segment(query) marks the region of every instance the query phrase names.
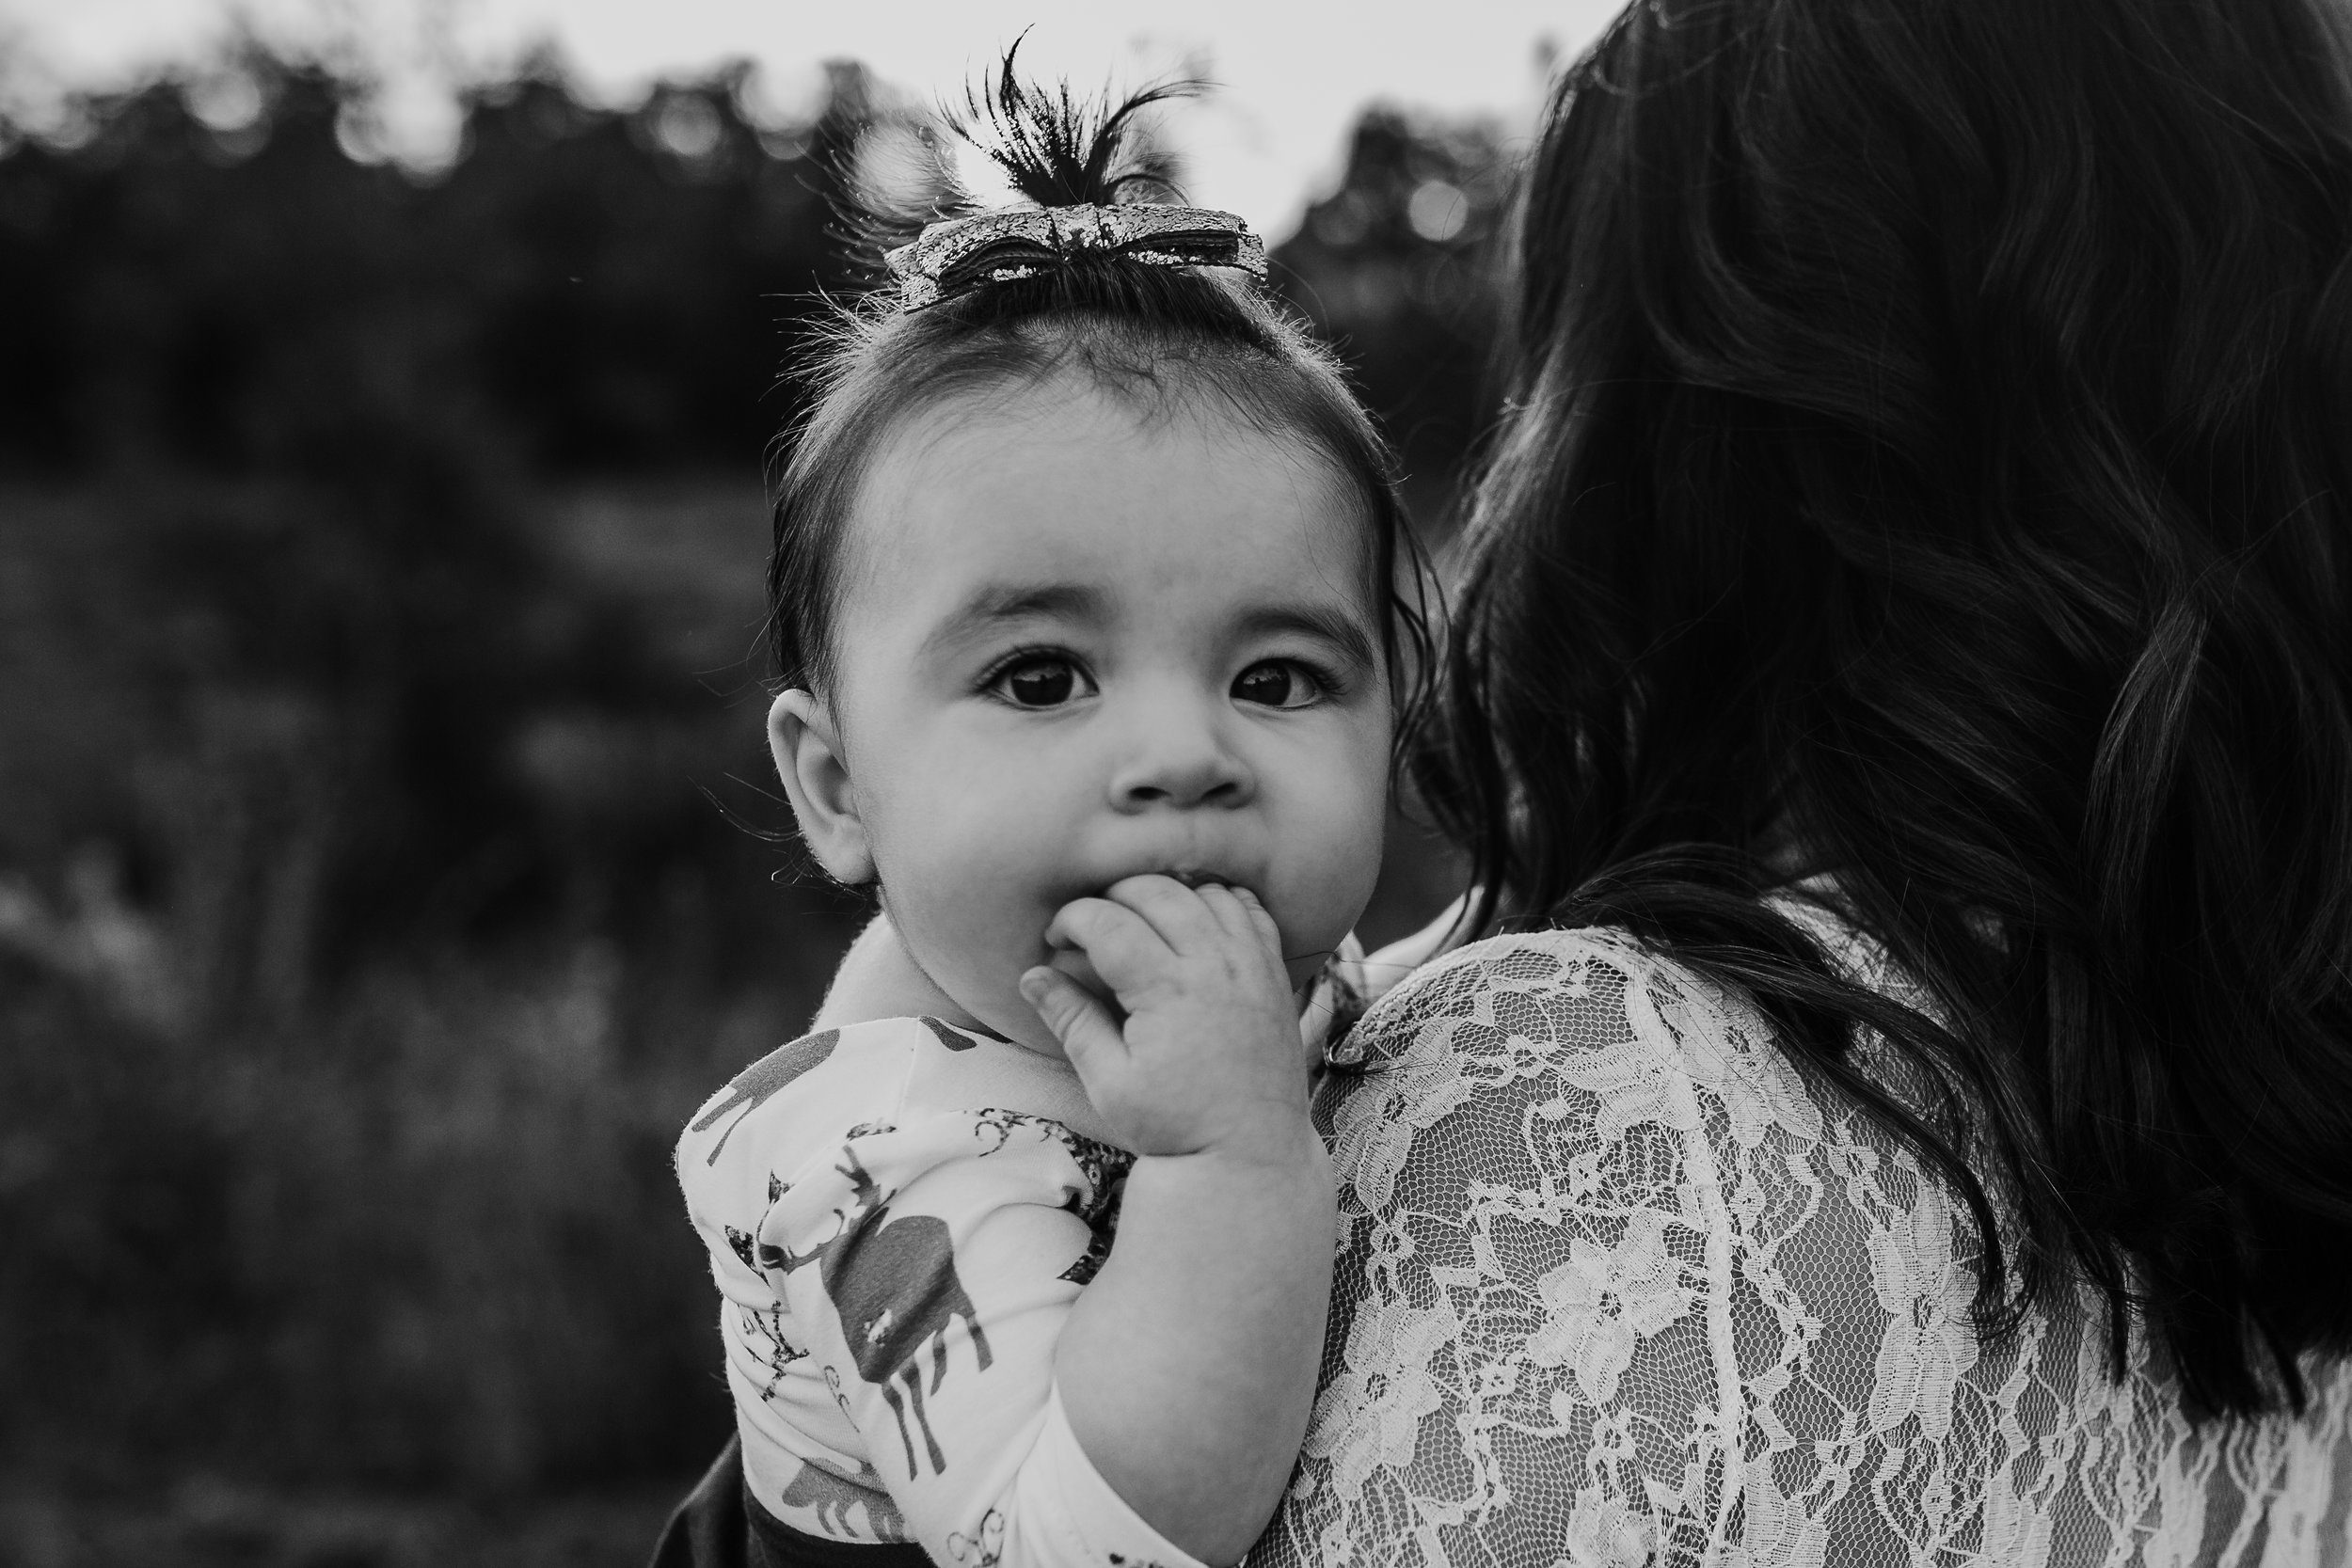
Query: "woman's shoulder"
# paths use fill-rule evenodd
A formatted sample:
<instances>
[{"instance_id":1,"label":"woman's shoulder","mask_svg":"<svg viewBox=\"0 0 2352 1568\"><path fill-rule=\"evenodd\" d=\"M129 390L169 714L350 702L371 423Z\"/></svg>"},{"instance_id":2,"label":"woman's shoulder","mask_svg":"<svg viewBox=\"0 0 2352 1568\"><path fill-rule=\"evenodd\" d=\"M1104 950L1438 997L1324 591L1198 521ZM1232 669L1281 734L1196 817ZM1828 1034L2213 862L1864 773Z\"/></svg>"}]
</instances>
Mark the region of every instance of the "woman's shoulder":
<instances>
[{"instance_id":1,"label":"woman's shoulder","mask_svg":"<svg viewBox=\"0 0 2352 1568\"><path fill-rule=\"evenodd\" d=\"M1709 1127L1725 1138L1723 1153L1759 1149L1777 1129L1791 1147L1817 1142L1835 1115L1775 1046L1771 1029L1747 999L1620 928L1579 927L1509 933L1465 944L1424 964L1381 998L1330 1058L1338 1069L1323 1101L1336 1140L1352 1157L1366 1138L1388 1148L1390 1164L1404 1158L1405 1143L1459 1117L1457 1137L1480 1144L1507 1125L1540 1124L1550 1142L1591 1149L1617 1145L1647 1126L1683 1136ZM1441 1134L1415 1158L1430 1158L1450 1137Z\"/></svg>"},{"instance_id":2,"label":"woman's shoulder","mask_svg":"<svg viewBox=\"0 0 2352 1568\"><path fill-rule=\"evenodd\" d=\"M1355 1029L1329 1054L1334 1065L1369 1067L1420 1053L1493 1053L1516 1041L1521 1050L1555 1057L1635 1049L1681 1059L1706 1076L1786 1077L1790 1071L1749 997L1624 928L1597 926L1548 927L1499 934L1454 946L1458 903L1431 927L1364 959L1375 999ZM1805 931L1839 974L1906 1005L1933 1012L1933 1002L1842 909L1827 884L1808 883L1771 895L1772 908Z\"/></svg>"},{"instance_id":3,"label":"woman's shoulder","mask_svg":"<svg viewBox=\"0 0 2352 1568\"><path fill-rule=\"evenodd\" d=\"M1400 988L1453 971L1474 971L1490 981L1520 987L1572 986L1584 983L1578 977L1594 963L1626 974L1669 961L1629 931L1608 927L1545 927L1501 933L1460 944L1439 954L1400 984Z\"/></svg>"},{"instance_id":4,"label":"woman's shoulder","mask_svg":"<svg viewBox=\"0 0 2352 1568\"><path fill-rule=\"evenodd\" d=\"M1346 1044L1366 1066L1421 1050L1458 1049L1464 1039L1486 1046L1516 1038L1561 1051L1591 1051L1638 1038L1667 1046L1748 1020L1741 1000L1626 930L1604 927L1536 929L1491 936L1439 953L1396 981L1369 1010Z\"/></svg>"}]
</instances>

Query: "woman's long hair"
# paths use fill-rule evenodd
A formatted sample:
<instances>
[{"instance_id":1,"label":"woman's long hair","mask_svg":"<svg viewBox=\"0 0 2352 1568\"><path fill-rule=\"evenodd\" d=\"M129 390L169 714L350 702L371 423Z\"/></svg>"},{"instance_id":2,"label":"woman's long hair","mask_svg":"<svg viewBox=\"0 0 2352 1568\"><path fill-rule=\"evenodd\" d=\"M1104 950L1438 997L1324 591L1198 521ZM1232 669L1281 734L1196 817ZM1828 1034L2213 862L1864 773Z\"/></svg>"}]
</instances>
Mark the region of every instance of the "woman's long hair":
<instances>
[{"instance_id":1,"label":"woman's long hair","mask_svg":"<svg viewBox=\"0 0 2352 1568\"><path fill-rule=\"evenodd\" d=\"M1752 992L1803 1069L1851 1095L1966 1199L1981 1241L1979 1323L1995 1332L2039 1294L2085 1275L2107 1294L2119 1361L2130 1323L2145 1323L2202 1412L2301 1405L2303 1355L2352 1350L2352 31L2337 0L1639 0L1565 78L1534 161L1521 217L1510 404L1471 521L1446 697L1424 738L1422 791L1472 853L1490 900L1480 924L1617 923ZM1935 1020L1851 985L1758 891L1827 871L1847 911L1936 997ZM1901 1093L1854 1060L1855 1026L1878 1029L1908 1066Z\"/></svg>"}]
</instances>

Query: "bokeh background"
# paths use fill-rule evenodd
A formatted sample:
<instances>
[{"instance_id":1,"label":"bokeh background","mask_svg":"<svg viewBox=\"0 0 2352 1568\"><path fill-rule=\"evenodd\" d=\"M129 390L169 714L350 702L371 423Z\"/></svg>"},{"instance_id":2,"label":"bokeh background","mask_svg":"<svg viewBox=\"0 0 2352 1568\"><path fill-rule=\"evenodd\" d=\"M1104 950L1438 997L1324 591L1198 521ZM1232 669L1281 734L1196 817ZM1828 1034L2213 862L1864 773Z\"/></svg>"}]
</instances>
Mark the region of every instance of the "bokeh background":
<instances>
[{"instance_id":1,"label":"bokeh background","mask_svg":"<svg viewBox=\"0 0 2352 1568\"><path fill-rule=\"evenodd\" d=\"M357 68L232 31L205 58L57 99L42 123L0 122L0 1562L10 1564L617 1564L641 1562L661 1515L727 1432L707 1272L674 1190L668 1149L684 1117L731 1072L798 1031L862 912L792 854L761 741L762 460L798 396L785 372L822 291L851 288L829 207L866 136L904 133L928 99L838 59L793 118L751 101L745 64L670 76L627 102L580 90L551 49L465 84L449 153L414 167L354 141L372 85ZM1419 526L1441 547L1462 466L1486 419L1494 245L1522 124L1369 105L1275 254L1279 285L1345 353L1406 456ZM1402 821L1369 934L1400 931L1448 895L1452 863Z\"/></svg>"}]
</instances>

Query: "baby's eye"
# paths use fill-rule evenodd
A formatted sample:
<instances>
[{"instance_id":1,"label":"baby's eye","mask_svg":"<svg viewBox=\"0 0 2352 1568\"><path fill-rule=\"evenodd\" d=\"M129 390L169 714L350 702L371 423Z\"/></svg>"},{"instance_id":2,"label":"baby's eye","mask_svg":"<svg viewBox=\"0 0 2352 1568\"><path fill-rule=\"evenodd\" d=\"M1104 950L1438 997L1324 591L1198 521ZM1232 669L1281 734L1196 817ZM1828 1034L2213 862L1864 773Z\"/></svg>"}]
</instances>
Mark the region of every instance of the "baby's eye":
<instances>
[{"instance_id":1,"label":"baby's eye","mask_svg":"<svg viewBox=\"0 0 2352 1568\"><path fill-rule=\"evenodd\" d=\"M1309 670L1288 660L1267 660L1246 669L1234 681L1231 693L1236 700L1277 708L1292 708L1305 705L1322 694L1322 685Z\"/></svg>"},{"instance_id":2,"label":"baby's eye","mask_svg":"<svg viewBox=\"0 0 2352 1568\"><path fill-rule=\"evenodd\" d=\"M1061 705L1086 693L1089 683L1081 671L1068 659L1053 656L1038 656L1023 659L1003 669L991 683L993 689L1007 701L1024 708L1047 708Z\"/></svg>"}]
</instances>

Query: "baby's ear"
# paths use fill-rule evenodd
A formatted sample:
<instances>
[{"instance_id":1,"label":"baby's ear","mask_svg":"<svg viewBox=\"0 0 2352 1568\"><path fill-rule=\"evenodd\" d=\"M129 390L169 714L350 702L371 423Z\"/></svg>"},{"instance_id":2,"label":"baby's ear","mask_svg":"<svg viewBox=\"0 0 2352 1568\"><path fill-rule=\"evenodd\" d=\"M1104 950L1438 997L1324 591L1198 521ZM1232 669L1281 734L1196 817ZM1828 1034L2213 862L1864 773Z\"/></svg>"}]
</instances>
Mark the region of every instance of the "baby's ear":
<instances>
[{"instance_id":1,"label":"baby's ear","mask_svg":"<svg viewBox=\"0 0 2352 1568\"><path fill-rule=\"evenodd\" d=\"M823 705L809 691L794 689L781 692L771 707L768 724L772 755L807 846L827 873L843 885L859 886L874 879L873 859L834 726Z\"/></svg>"}]
</instances>

